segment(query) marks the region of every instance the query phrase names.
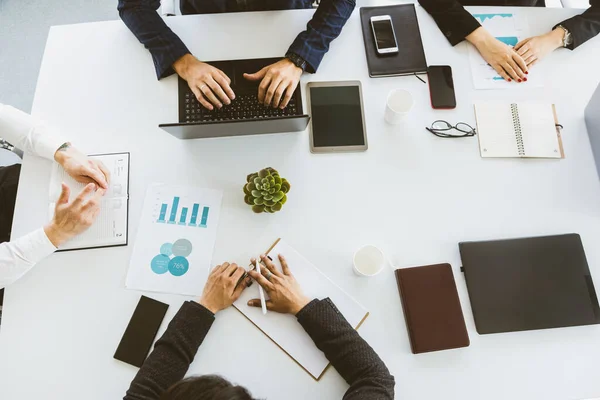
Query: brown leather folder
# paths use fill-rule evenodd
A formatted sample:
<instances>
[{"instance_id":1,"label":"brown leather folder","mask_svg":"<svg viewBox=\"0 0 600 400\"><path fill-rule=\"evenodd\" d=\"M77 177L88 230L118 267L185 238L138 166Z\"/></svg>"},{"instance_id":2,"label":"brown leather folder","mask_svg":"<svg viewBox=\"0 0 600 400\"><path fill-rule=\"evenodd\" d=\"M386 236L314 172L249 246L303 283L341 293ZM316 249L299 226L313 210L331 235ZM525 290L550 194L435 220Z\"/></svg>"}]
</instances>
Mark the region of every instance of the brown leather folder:
<instances>
[{"instance_id":1,"label":"brown leather folder","mask_svg":"<svg viewBox=\"0 0 600 400\"><path fill-rule=\"evenodd\" d=\"M470 343L465 323L452 270L450 264L439 264L426 266L398 269L395 272L401 299L413 354L464 347L468 347Z\"/></svg>"}]
</instances>

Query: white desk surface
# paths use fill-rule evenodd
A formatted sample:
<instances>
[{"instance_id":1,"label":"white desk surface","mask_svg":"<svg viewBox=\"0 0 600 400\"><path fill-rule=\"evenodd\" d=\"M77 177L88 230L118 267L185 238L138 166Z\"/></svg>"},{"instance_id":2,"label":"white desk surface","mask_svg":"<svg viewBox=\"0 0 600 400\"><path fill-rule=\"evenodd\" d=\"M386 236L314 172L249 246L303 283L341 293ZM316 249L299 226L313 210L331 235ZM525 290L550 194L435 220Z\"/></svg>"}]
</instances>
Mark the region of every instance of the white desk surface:
<instances>
[{"instance_id":1,"label":"white desk surface","mask_svg":"<svg viewBox=\"0 0 600 400\"><path fill-rule=\"evenodd\" d=\"M474 91L465 44L452 48L423 9L417 9L428 63L452 65L459 107L452 111L433 111L429 104L427 86L413 77L369 79L357 9L323 61L318 73L302 77L303 93L306 82L360 79L363 85L370 150L362 154L310 155L307 132L211 140L181 141L160 130L157 124L177 121L177 86L175 76L157 82L150 55L120 21L55 27L50 31L32 112L65 130L76 145L91 153L131 151L130 238L135 241L145 189L153 181L213 187L225 191L224 206L213 260L243 262L281 235L372 312L359 331L384 360L396 378L397 399L567 400L599 396L600 326L593 326L480 336L476 332L457 247L459 241L580 232L592 272L600 285L600 187L583 119L583 110L599 80L600 39L596 38L575 51L558 50L531 71L546 76L543 90ZM55 254L7 290L0 337L0 396L4 399L119 399L138 370L111 358L141 293L123 289L132 246ZM333 368L317 383L233 308L220 313L188 373L193 374L217 373L250 388L256 398L339 399L348 386ZM453 267L471 341L469 348L418 355L411 353L396 282L391 269L370 280L352 275L352 253L366 242L380 246L398 268L448 261ZM423 129L436 119L475 124L472 103L488 99L555 102L563 129L566 160L484 160L479 157L477 138L443 141ZM312 15L309 10L170 18L168 22L196 55L205 60L280 56ZM39 227L47 218L48 162L30 156L24 161L13 232L18 236ZM254 215L244 203L241 188L247 174L266 166L276 167L293 185L284 211L274 215ZM382 118L387 91L398 86L413 91L417 105L404 126L388 126ZM528 17L533 35L542 33L578 10L529 8L518 10ZM159 335L186 298L169 295L151 295L171 305Z\"/></svg>"}]
</instances>

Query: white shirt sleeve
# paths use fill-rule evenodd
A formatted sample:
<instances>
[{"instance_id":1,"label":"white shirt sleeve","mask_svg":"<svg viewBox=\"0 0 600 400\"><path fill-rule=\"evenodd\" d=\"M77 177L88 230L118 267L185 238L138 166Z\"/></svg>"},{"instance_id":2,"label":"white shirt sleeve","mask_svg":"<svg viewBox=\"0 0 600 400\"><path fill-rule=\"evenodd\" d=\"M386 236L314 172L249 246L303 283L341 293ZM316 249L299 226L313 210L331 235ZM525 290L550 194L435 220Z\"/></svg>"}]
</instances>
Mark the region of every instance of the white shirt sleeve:
<instances>
[{"instance_id":1,"label":"white shirt sleeve","mask_svg":"<svg viewBox=\"0 0 600 400\"><path fill-rule=\"evenodd\" d=\"M24 151L50 160L54 160L54 154L60 146L67 142L52 128L28 114L7 105L0 104L0 136L11 144Z\"/></svg>"},{"instance_id":2,"label":"white shirt sleeve","mask_svg":"<svg viewBox=\"0 0 600 400\"><path fill-rule=\"evenodd\" d=\"M42 228L35 231L16 240L0 244L0 289L16 281L32 268L35 264L54 253L57 249L48 238Z\"/></svg>"}]
</instances>

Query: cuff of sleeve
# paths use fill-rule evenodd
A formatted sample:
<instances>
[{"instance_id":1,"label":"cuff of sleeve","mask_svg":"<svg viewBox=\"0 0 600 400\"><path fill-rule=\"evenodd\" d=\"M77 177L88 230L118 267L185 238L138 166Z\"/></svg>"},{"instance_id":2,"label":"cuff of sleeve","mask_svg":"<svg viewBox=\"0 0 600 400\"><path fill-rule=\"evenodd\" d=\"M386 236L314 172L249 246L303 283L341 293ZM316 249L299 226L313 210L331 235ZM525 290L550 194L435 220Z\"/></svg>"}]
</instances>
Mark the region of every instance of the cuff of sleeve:
<instances>
[{"instance_id":1,"label":"cuff of sleeve","mask_svg":"<svg viewBox=\"0 0 600 400\"><path fill-rule=\"evenodd\" d=\"M555 25L552 30L556 29L560 24L565 28L571 33L572 37L572 43L565 48L572 50L584 42L578 36L577 23L573 19L579 16L571 18L560 23Z\"/></svg>"},{"instance_id":2,"label":"cuff of sleeve","mask_svg":"<svg viewBox=\"0 0 600 400\"><path fill-rule=\"evenodd\" d=\"M308 49L306 45L300 38L296 38L290 47L289 46L288 52L291 52L297 55L306 61L306 67L305 71L311 73L315 73L318 68L323 57L324 53L316 55Z\"/></svg>"},{"instance_id":3,"label":"cuff of sleeve","mask_svg":"<svg viewBox=\"0 0 600 400\"><path fill-rule=\"evenodd\" d=\"M315 308L319 303L320 302L318 299L314 299L311 301L306 305L296 314L296 318L299 320L303 318L305 315L309 314L311 310Z\"/></svg>"},{"instance_id":4,"label":"cuff of sleeve","mask_svg":"<svg viewBox=\"0 0 600 400\"><path fill-rule=\"evenodd\" d=\"M31 252L29 256L30 260L35 264L36 264L45 258L54 253L57 249L52 243L47 236L43 228L41 228L29 234L29 238L32 245L30 246Z\"/></svg>"},{"instance_id":5,"label":"cuff of sleeve","mask_svg":"<svg viewBox=\"0 0 600 400\"><path fill-rule=\"evenodd\" d=\"M195 312L199 312L213 319L215 318L215 314L202 305L194 301L188 301L184 303L184 305L188 304L189 305L185 307L196 310Z\"/></svg>"},{"instance_id":6,"label":"cuff of sleeve","mask_svg":"<svg viewBox=\"0 0 600 400\"><path fill-rule=\"evenodd\" d=\"M167 77L171 75L176 73L173 67L173 64L182 57L187 54L191 54L187 47L180 41L170 50L168 55L164 59L160 60L154 57L154 61L157 77L159 80Z\"/></svg>"},{"instance_id":7,"label":"cuff of sleeve","mask_svg":"<svg viewBox=\"0 0 600 400\"><path fill-rule=\"evenodd\" d=\"M464 22L459 25L456 29L449 28L443 32L446 37L452 46L455 46L465 40L466 36L470 35L474 31L482 25L473 17L469 13L468 18L465 18Z\"/></svg>"}]
</instances>

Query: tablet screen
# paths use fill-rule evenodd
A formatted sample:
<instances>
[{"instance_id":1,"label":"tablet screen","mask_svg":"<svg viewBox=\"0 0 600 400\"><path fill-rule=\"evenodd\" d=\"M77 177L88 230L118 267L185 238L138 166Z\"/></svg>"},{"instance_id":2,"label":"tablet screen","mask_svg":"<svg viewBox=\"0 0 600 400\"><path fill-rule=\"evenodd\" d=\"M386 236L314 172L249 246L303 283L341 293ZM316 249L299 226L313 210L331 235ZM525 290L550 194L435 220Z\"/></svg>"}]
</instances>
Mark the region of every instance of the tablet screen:
<instances>
[{"instance_id":1,"label":"tablet screen","mask_svg":"<svg viewBox=\"0 0 600 400\"><path fill-rule=\"evenodd\" d=\"M314 147L331 147L364 146L365 142L359 87L355 86L336 86L332 87L310 87L310 94L313 143Z\"/></svg>"}]
</instances>

